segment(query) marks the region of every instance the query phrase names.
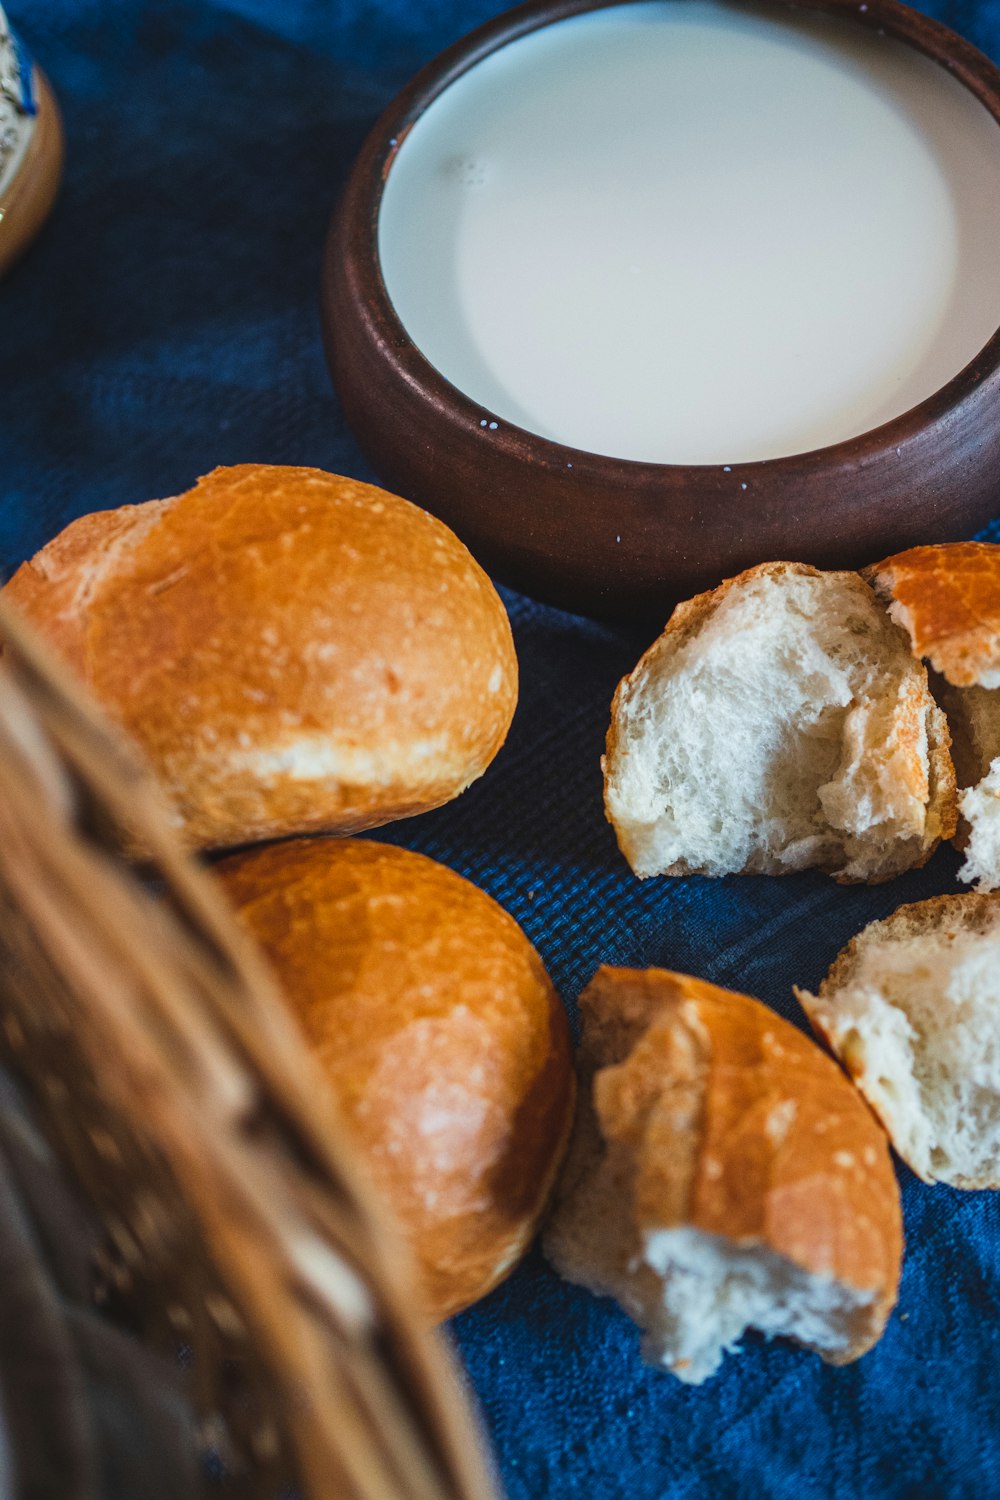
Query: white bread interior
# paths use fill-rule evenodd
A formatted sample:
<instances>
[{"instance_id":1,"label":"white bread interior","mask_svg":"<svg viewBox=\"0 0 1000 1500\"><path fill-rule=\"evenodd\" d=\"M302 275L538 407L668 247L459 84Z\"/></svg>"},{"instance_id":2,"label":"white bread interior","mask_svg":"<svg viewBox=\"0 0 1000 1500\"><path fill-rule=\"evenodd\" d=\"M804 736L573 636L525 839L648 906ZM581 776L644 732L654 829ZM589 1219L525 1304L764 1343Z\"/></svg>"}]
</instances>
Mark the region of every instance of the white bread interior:
<instances>
[{"instance_id":1,"label":"white bread interior","mask_svg":"<svg viewBox=\"0 0 1000 1500\"><path fill-rule=\"evenodd\" d=\"M659 1295L643 1310L643 1354L648 1362L662 1365L688 1384L699 1384L717 1372L726 1354L739 1353L739 1342L749 1328L770 1336L787 1337L835 1361L847 1356L867 1325L876 1292L849 1287L829 1277L811 1273L763 1247L744 1248L689 1226L646 1234L642 1248L643 1261L660 1277Z\"/></svg>"},{"instance_id":2,"label":"white bread interior","mask_svg":"<svg viewBox=\"0 0 1000 1500\"><path fill-rule=\"evenodd\" d=\"M555 1218L545 1239L546 1253L563 1276L600 1296L613 1297L643 1331L641 1350L644 1360L673 1374L685 1384L699 1385L717 1373L726 1355L740 1353L740 1341L750 1328L771 1337L787 1337L838 1363L851 1358L859 1343L868 1342L876 1291L852 1287L829 1276L807 1271L759 1243L745 1248L724 1237L687 1225L638 1233L613 1185L613 1178L597 1147L584 1163L578 1158L576 1165L586 1175L571 1212Z\"/></svg>"},{"instance_id":3,"label":"white bread interior","mask_svg":"<svg viewBox=\"0 0 1000 1500\"><path fill-rule=\"evenodd\" d=\"M959 797L959 808L968 830L964 864L958 872L959 879L984 892L995 891L1000 887L1000 755L991 764L990 770L978 783L966 789Z\"/></svg>"},{"instance_id":4,"label":"white bread interior","mask_svg":"<svg viewBox=\"0 0 1000 1500\"><path fill-rule=\"evenodd\" d=\"M963 895L939 898L900 908L890 919L871 924L841 953L817 995L797 992L812 1023L839 1056L885 1126L898 1152L922 1179L965 1188L1000 1187L1000 897Z\"/></svg>"},{"instance_id":5,"label":"white bread interior","mask_svg":"<svg viewBox=\"0 0 1000 1500\"><path fill-rule=\"evenodd\" d=\"M891 622L868 586L855 573L825 573L797 564L766 564L678 607L664 632L616 692L604 766L606 809L626 858L639 876L751 872L776 874L818 865L845 881L880 881L922 862L954 827L954 779L946 720L929 692L926 669L913 659L904 633Z\"/></svg>"}]
</instances>

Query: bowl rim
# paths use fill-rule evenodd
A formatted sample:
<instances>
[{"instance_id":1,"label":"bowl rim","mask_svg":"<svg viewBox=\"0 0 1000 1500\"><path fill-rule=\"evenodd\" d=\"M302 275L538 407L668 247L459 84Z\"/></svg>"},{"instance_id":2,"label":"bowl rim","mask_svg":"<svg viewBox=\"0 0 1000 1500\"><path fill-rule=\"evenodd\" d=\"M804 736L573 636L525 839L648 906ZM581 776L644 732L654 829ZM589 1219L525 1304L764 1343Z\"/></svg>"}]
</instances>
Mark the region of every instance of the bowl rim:
<instances>
[{"instance_id":1,"label":"bowl rim","mask_svg":"<svg viewBox=\"0 0 1000 1500\"><path fill-rule=\"evenodd\" d=\"M623 476L653 480L656 476L770 471L821 472L901 447L960 407L990 375L1000 372L1000 327L954 376L923 400L882 424L829 445L775 457L696 464L655 463L575 448L534 432L494 412L455 386L420 350L394 308L384 280L378 248L378 226L385 183L404 140L422 114L456 80L503 46L569 17L628 4L633 0L526 0L458 38L415 74L378 117L359 153L337 215L346 215L364 289L366 318L407 383L436 411L449 410L457 420L476 426L498 424L489 432L492 443L523 460L526 450L549 466L586 469L590 476L620 483ZM1000 128L1000 70L988 57L947 26L895 0L767 0L791 11L810 10L838 16L909 45L940 66L978 99ZM336 232L332 226L324 257L327 263L336 251Z\"/></svg>"}]
</instances>

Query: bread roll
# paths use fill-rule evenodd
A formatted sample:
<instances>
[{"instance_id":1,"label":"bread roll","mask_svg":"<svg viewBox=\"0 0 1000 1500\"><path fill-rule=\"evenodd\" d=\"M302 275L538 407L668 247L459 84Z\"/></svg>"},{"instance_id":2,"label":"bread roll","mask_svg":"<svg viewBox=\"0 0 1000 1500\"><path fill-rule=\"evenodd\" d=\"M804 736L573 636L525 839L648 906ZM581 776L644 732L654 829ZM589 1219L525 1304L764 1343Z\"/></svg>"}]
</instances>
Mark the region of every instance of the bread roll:
<instances>
[{"instance_id":1,"label":"bread roll","mask_svg":"<svg viewBox=\"0 0 1000 1500\"><path fill-rule=\"evenodd\" d=\"M960 1188L1000 1188L1000 896L965 895L941 897L899 908L889 919L870 924L839 954L817 996L801 990L797 994L816 1031L829 1043L886 1127L899 1154L927 1182L943 1181Z\"/></svg>"},{"instance_id":2,"label":"bread roll","mask_svg":"<svg viewBox=\"0 0 1000 1500\"><path fill-rule=\"evenodd\" d=\"M137 740L164 782L185 837L196 846L223 847L299 831L355 831L423 811L455 797L483 772L505 738L517 697L517 666L508 620L496 591L466 549L444 525L417 507L378 489L311 469L245 465L217 470L180 497L87 516L70 526L17 572L3 594L48 636L110 714Z\"/></svg>"},{"instance_id":3,"label":"bread roll","mask_svg":"<svg viewBox=\"0 0 1000 1500\"><path fill-rule=\"evenodd\" d=\"M866 571L866 576L887 606L893 619L908 632L914 653L930 662L936 671L958 688L977 684L989 688L1000 688L1000 546L984 543L964 542L915 547L886 559Z\"/></svg>"},{"instance_id":4,"label":"bread roll","mask_svg":"<svg viewBox=\"0 0 1000 1500\"><path fill-rule=\"evenodd\" d=\"M940 677L932 683L946 713L954 742L953 755L960 788L959 807L962 818L958 843L967 853L959 878L986 892L1000 887L1000 546L982 543L960 543L917 547L885 560L866 573L894 620L908 632L914 654L929 661Z\"/></svg>"},{"instance_id":5,"label":"bread roll","mask_svg":"<svg viewBox=\"0 0 1000 1500\"><path fill-rule=\"evenodd\" d=\"M512 1269L533 1235L567 1137L575 1090L565 1014L537 954L513 919L470 882L422 855L368 841L300 840L231 857L216 868L243 924L262 946L329 1079L375 1182L394 1210L416 1256L429 1318L441 1320L484 1295Z\"/></svg>"},{"instance_id":6,"label":"bread roll","mask_svg":"<svg viewBox=\"0 0 1000 1500\"><path fill-rule=\"evenodd\" d=\"M578 1120L545 1239L545 1250L563 1275L619 1302L644 1331L643 1355L689 1383L699 1383L713 1374L747 1328L795 1339L837 1365L855 1359L877 1341L895 1301L903 1246L899 1194L883 1133L841 1072L806 1036L758 1002L680 974L601 969L581 999L583 1029Z\"/></svg>"},{"instance_id":7,"label":"bread roll","mask_svg":"<svg viewBox=\"0 0 1000 1500\"><path fill-rule=\"evenodd\" d=\"M854 572L823 573L800 564L774 563L754 568L676 608L664 632L616 691L604 765L606 810L625 856L638 876L745 873L779 874L816 865L843 881L881 881L924 862L955 826L955 787L946 720L929 692L926 670L912 658L903 632L889 620L868 586Z\"/></svg>"}]
</instances>

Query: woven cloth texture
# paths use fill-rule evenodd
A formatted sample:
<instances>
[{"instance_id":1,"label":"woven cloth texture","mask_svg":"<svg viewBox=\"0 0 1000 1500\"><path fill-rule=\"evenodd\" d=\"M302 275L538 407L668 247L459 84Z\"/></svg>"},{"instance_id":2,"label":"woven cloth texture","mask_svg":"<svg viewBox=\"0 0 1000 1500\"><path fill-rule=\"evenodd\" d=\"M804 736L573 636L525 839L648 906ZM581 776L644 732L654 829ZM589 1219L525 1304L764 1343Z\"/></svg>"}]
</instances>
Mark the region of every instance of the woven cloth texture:
<instances>
[{"instance_id":1,"label":"woven cloth texture","mask_svg":"<svg viewBox=\"0 0 1000 1500\"><path fill-rule=\"evenodd\" d=\"M419 65L498 8L489 0L187 0L13 0L9 16L52 79L63 107L68 138L67 179L53 219L35 248L0 287L0 569L9 571L82 512L177 493L217 464L254 461L315 465L364 479L375 479L348 432L327 378L318 329L317 289L325 224L353 157L376 113ZM692 1390L640 1363L637 1331L612 1303L560 1283L536 1250L500 1289L453 1324L511 1500L767 1497L984 1497L1000 1493L1000 1198L923 1186L901 1167L908 1247L899 1306L879 1347L856 1365L835 1371L788 1345L751 1338L706 1386ZM815 987L842 944L864 924L904 902L956 889L957 857L941 850L926 869L876 889L839 888L823 876L638 882L625 867L602 815L599 761L613 687L648 642L648 634L596 626L505 591L521 663L522 696L509 742L483 780L453 805L379 834L445 861L498 898L536 942L570 1011L597 963L672 966L755 994L801 1026L792 983ZM1000 57L1000 3L959 0L926 7L990 54Z\"/></svg>"}]
</instances>

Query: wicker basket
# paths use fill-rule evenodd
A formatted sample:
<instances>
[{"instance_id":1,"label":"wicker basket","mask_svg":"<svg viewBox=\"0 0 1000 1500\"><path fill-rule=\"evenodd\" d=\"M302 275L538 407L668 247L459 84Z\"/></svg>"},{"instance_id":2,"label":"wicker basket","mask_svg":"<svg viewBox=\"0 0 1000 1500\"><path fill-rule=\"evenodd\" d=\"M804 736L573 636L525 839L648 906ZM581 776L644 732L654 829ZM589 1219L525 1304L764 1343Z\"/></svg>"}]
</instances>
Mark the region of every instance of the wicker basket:
<instances>
[{"instance_id":1,"label":"wicker basket","mask_svg":"<svg viewBox=\"0 0 1000 1500\"><path fill-rule=\"evenodd\" d=\"M0 924L0 1060L23 1086L33 1114L101 1234L85 1273L111 1338L125 1325L182 1388L197 1420L203 1486L249 1496L405 1500L484 1500L495 1493L469 1407L446 1346L414 1321L409 1268L344 1141L323 1082L260 961L234 926L212 882L177 845L152 780L6 606L0 608ZM140 876L121 853L135 839L154 854ZM68 1471L61 1488L30 1491L70 1500Z\"/></svg>"}]
</instances>

